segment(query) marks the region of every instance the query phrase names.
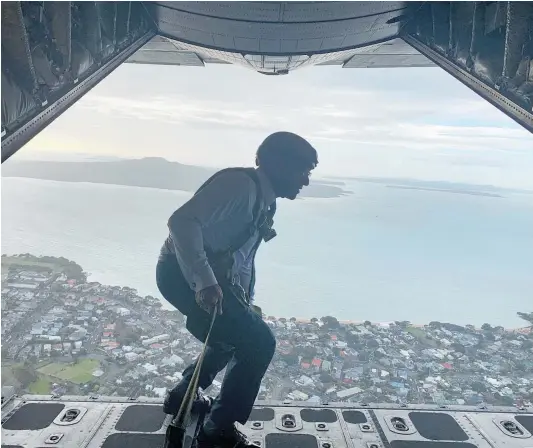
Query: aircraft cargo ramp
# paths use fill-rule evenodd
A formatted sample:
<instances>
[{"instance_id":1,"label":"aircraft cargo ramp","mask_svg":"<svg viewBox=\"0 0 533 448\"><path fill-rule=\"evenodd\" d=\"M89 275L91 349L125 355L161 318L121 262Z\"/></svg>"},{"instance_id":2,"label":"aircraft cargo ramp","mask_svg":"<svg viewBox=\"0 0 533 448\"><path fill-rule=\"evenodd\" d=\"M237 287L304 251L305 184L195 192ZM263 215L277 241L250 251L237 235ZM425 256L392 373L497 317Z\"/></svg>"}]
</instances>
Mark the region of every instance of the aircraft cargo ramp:
<instances>
[{"instance_id":1,"label":"aircraft cargo ramp","mask_svg":"<svg viewBox=\"0 0 533 448\"><path fill-rule=\"evenodd\" d=\"M257 446L268 448L507 448L533 448L533 409L501 408L480 408L464 406L450 408L427 405L371 405L344 403L315 406L305 403L257 402L249 421L242 429ZM59 397L29 395L21 397L3 397L2 416L2 448L78 447L83 448L162 448L165 440L165 430L171 418L162 412L162 400L142 397L134 398L67 396Z\"/></svg>"}]
</instances>

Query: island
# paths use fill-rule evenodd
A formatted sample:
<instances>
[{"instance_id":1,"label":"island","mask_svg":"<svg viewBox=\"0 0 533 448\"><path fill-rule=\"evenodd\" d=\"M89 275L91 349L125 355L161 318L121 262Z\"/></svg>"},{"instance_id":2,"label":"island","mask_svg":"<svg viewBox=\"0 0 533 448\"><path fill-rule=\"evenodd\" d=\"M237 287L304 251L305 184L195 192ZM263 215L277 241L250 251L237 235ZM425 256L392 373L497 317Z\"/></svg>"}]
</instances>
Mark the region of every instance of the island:
<instances>
[{"instance_id":1,"label":"island","mask_svg":"<svg viewBox=\"0 0 533 448\"><path fill-rule=\"evenodd\" d=\"M399 189L412 190L422 191L437 192L458 194L462 194L476 196L492 197L496 198L500 198L504 197L498 194L478 191L459 190L449 189L444 189L424 187L405 186L397 185L387 185L387 188Z\"/></svg>"},{"instance_id":2,"label":"island","mask_svg":"<svg viewBox=\"0 0 533 448\"><path fill-rule=\"evenodd\" d=\"M352 184L356 182L382 185L391 189L398 189L446 193L477 196L481 196L491 198L504 198L510 195L533 195L533 190L520 188L512 188L483 184L469 184L461 182L434 180L427 180L408 178L367 177L332 177L326 179L333 179L333 182L338 181L346 181Z\"/></svg>"},{"instance_id":3,"label":"island","mask_svg":"<svg viewBox=\"0 0 533 448\"><path fill-rule=\"evenodd\" d=\"M85 162L31 161L11 160L2 165L2 177L17 177L68 182L83 182L127 186L144 187L169 190L176 190L194 192L218 169L183 164L156 157L123 160L113 161ZM337 198L352 193L343 188L345 183L329 181L312 180L309 186L303 189L300 197L307 198Z\"/></svg>"}]
</instances>

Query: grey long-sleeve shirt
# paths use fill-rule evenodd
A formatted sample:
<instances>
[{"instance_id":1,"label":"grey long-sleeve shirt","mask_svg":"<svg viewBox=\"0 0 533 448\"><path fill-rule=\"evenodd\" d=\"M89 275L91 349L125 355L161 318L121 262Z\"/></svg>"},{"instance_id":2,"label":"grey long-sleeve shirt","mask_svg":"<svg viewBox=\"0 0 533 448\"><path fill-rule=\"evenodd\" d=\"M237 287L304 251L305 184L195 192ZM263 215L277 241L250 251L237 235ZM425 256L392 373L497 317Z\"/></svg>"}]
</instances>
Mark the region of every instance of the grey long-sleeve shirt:
<instances>
[{"instance_id":1,"label":"grey long-sleeve shirt","mask_svg":"<svg viewBox=\"0 0 533 448\"><path fill-rule=\"evenodd\" d=\"M204 251L206 247L215 252L227 249L236 238L245 231L253 220L253 211L256 199L256 184L247 174L240 171L229 171L219 175L176 211L170 218L168 222L172 244L166 244L164 249L175 254L183 274L193 290L198 291L218 283ZM247 291L251 280L254 247L260 237L257 230L239 251L234 254L233 277ZM257 173L262 191L262 210L265 211L275 200L275 195L269 180L259 167ZM250 296L253 300L253 290Z\"/></svg>"}]
</instances>

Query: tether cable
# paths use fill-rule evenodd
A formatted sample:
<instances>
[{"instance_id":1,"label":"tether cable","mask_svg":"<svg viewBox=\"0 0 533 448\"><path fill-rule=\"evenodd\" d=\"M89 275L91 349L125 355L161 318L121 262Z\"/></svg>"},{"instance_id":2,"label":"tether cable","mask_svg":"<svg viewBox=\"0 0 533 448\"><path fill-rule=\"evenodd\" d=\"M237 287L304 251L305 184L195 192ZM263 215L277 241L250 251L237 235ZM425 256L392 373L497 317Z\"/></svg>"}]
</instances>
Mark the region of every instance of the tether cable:
<instances>
[{"instance_id":1,"label":"tether cable","mask_svg":"<svg viewBox=\"0 0 533 448\"><path fill-rule=\"evenodd\" d=\"M187 427L190 423L190 419L193 406L198 388L200 373L211 334L219 308L219 304L215 305L208 333L207 334L202 351L197 360L195 369L190 382L183 399L178 412L172 422L173 425L183 429Z\"/></svg>"}]
</instances>

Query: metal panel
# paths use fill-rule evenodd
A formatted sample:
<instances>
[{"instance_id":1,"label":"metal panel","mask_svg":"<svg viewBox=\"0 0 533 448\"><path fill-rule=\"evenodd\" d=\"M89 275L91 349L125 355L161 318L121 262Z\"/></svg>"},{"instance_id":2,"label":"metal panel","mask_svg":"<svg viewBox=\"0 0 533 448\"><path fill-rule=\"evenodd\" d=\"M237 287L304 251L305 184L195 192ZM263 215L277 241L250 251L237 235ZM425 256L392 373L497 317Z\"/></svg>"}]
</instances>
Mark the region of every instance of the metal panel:
<instances>
[{"instance_id":1,"label":"metal panel","mask_svg":"<svg viewBox=\"0 0 533 448\"><path fill-rule=\"evenodd\" d=\"M424 56L420 54L416 55L386 55L364 54L356 54L348 61L344 63L343 68L386 68L409 67L433 67L436 65L433 63Z\"/></svg>"},{"instance_id":2,"label":"metal panel","mask_svg":"<svg viewBox=\"0 0 533 448\"><path fill-rule=\"evenodd\" d=\"M172 1L168 2L154 2L155 7L164 7L188 13L201 15L206 17L221 18L244 21L261 22L273 22L279 20L282 9L282 2L207 2L203 1L193 2L176 2Z\"/></svg>"},{"instance_id":3,"label":"metal panel","mask_svg":"<svg viewBox=\"0 0 533 448\"><path fill-rule=\"evenodd\" d=\"M275 2L267 3L257 2L213 3L204 2L195 5L169 2L159 2L154 4L153 12L160 34L184 42L209 48L233 52L264 53L272 54L279 53L293 54L304 51L309 54L330 52L345 48L368 44L391 38L399 34L402 22L397 19L407 11L402 2L299 2L295 3ZM228 37L221 40L220 36Z\"/></svg>"},{"instance_id":4,"label":"metal panel","mask_svg":"<svg viewBox=\"0 0 533 448\"><path fill-rule=\"evenodd\" d=\"M158 25L170 42L178 48L193 51L206 63L220 62L225 63L234 63L266 73L274 73L278 70L293 70L301 67L322 64L343 64L356 54L370 52L384 54L415 54L412 58L401 57L390 60L384 57L370 60L366 58L355 59L347 67L367 67L432 66L433 64L400 39L394 39L402 25L398 22L386 23L407 11L404 2L299 2L295 3L273 2L157 2L152 10ZM161 53L145 54L149 50L169 49L168 44L160 44L166 38L159 36L142 49L142 54L133 56L126 62L162 64L180 64L177 57ZM306 57L304 62L284 64L284 67L266 68L265 64L254 62L249 65L243 57L244 53L249 61L252 54L269 56L276 55ZM338 49L349 47L346 51Z\"/></svg>"},{"instance_id":5,"label":"metal panel","mask_svg":"<svg viewBox=\"0 0 533 448\"><path fill-rule=\"evenodd\" d=\"M221 18L242 21L268 23L278 22L291 23L336 21L349 19L356 17L374 16L392 11L400 11L406 7L406 2L337 2L333 4L329 2L254 2L156 2L155 5L161 6L180 11L212 18Z\"/></svg>"},{"instance_id":6,"label":"metal panel","mask_svg":"<svg viewBox=\"0 0 533 448\"><path fill-rule=\"evenodd\" d=\"M203 47L173 40L172 39L168 39L176 48L182 51L187 51L196 53L205 63L230 63L244 66L248 68L252 68L243 55L239 53L222 51Z\"/></svg>"},{"instance_id":7,"label":"metal panel","mask_svg":"<svg viewBox=\"0 0 533 448\"><path fill-rule=\"evenodd\" d=\"M2 41L2 65L7 62L4 58L7 56L10 60L14 72L18 77L22 77L21 81L24 87L31 92L38 90L37 78L34 65L32 59L28 34L25 26L21 3L17 1L3 3L1 9Z\"/></svg>"},{"instance_id":8,"label":"metal panel","mask_svg":"<svg viewBox=\"0 0 533 448\"><path fill-rule=\"evenodd\" d=\"M392 40L360 48L355 51L356 54L368 54L391 55L421 55L418 51L404 41L403 39L397 38Z\"/></svg>"},{"instance_id":9,"label":"metal panel","mask_svg":"<svg viewBox=\"0 0 533 448\"><path fill-rule=\"evenodd\" d=\"M312 22L335 21L345 20L357 17L371 17L375 18L380 15L391 12L401 14L406 6L406 2L387 2L383 1L357 2L349 1L347 2L338 2L334 5L330 2L285 2L282 21L287 22Z\"/></svg>"},{"instance_id":10,"label":"metal panel","mask_svg":"<svg viewBox=\"0 0 533 448\"><path fill-rule=\"evenodd\" d=\"M490 408L485 410L464 406L442 409L433 405L408 405L404 407L391 404L358 405L347 403L339 403L326 406L313 405L305 406L301 403L257 402L248 422L240 427L250 441L259 443L261 447L280 448L308 447L319 448L359 448L412 447L422 446L491 448L503 446L510 448L525 448L531 446L532 439L526 430L522 438L505 433L494 422L516 421L521 417L531 417L531 412L520 411L515 408ZM44 446L97 448L133 446L143 448L162 445L170 418L162 414L162 399L142 397L132 399L125 397L108 397L68 396L58 397L26 395L15 399L15 408L2 414L2 443L8 446L23 445L27 448L39 448ZM23 405L31 405L31 410L37 413L52 406L63 406L63 410L55 420L70 409L84 410L79 419L64 425L51 424L36 430L31 414L17 419L24 427L16 429L5 423L17 418L17 412L25 409ZM400 417L408 426L408 431L396 427L389 420ZM53 419L58 412L53 412L48 420ZM292 420L292 425L283 424ZM51 442L51 436L57 437Z\"/></svg>"},{"instance_id":11,"label":"metal panel","mask_svg":"<svg viewBox=\"0 0 533 448\"><path fill-rule=\"evenodd\" d=\"M141 48L138 52L151 51L149 50L158 51L174 51L178 48L170 41L164 37L156 35Z\"/></svg>"},{"instance_id":12,"label":"metal panel","mask_svg":"<svg viewBox=\"0 0 533 448\"><path fill-rule=\"evenodd\" d=\"M480 80L459 66L411 36L404 36L403 39L417 50L464 84L479 95L488 101L518 123L531 132L533 132L533 111L528 111L520 107L493 88Z\"/></svg>"},{"instance_id":13,"label":"metal panel","mask_svg":"<svg viewBox=\"0 0 533 448\"><path fill-rule=\"evenodd\" d=\"M533 435L517 421L515 417L507 414L488 414L480 413L478 414L465 414L466 418L472 426L476 427L478 431L482 433L483 437L491 443L497 446L497 441L503 439L507 441L505 446L529 447L533 442ZM520 430L517 434L507 431L501 422L511 422Z\"/></svg>"},{"instance_id":14,"label":"metal panel","mask_svg":"<svg viewBox=\"0 0 533 448\"><path fill-rule=\"evenodd\" d=\"M265 72L273 71L273 66L262 62L264 58L278 58L290 59L289 64L276 65L277 69L284 69L293 70L314 65L341 65L346 63L345 68L378 67L426 67L436 65L401 39L397 39L369 46L358 47L354 49L325 53L315 54L311 56L296 53L298 40L283 41L282 49L286 51L291 50L294 54L290 56L267 56L248 54L244 55L236 52L226 52L180 42L160 36L156 36L140 50L125 62L132 63L170 64L181 65L200 65L199 63L194 64L192 59L184 62L180 57L166 53L177 49L198 55L200 61L204 63L231 63ZM292 41L293 47L288 46Z\"/></svg>"},{"instance_id":15,"label":"metal panel","mask_svg":"<svg viewBox=\"0 0 533 448\"><path fill-rule=\"evenodd\" d=\"M357 49L353 57L344 63L343 68L357 68L412 67L435 67L434 63L424 56L411 46L401 39L393 39L393 40Z\"/></svg>"},{"instance_id":16,"label":"metal panel","mask_svg":"<svg viewBox=\"0 0 533 448\"><path fill-rule=\"evenodd\" d=\"M164 65L193 66L204 66L203 61L193 52L176 50L174 46L174 50L169 51L161 50L140 50L135 53L125 62L130 63Z\"/></svg>"}]
</instances>

